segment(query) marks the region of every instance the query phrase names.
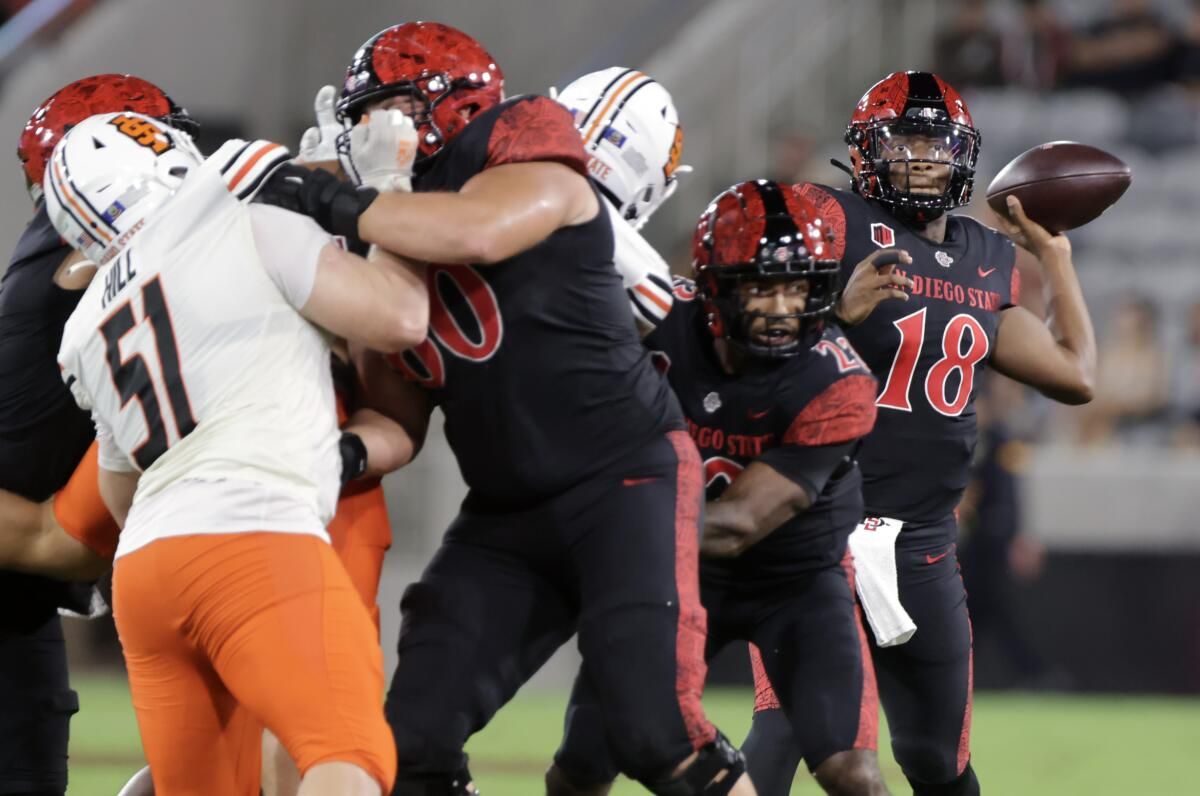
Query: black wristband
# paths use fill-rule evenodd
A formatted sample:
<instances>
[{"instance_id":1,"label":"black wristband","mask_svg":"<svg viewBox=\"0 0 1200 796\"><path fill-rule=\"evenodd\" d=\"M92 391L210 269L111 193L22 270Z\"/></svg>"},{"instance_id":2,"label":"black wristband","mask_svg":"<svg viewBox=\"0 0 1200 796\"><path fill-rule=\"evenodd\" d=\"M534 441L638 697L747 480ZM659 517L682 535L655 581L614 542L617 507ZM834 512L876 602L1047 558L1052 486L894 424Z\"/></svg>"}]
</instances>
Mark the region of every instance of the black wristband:
<instances>
[{"instance_id":1,"label":"black wristband","mask_svg":"<svg viewBox=\"0 0 1200 796\"><path fill-rule=\"evenodd\" d=\"M343 487L351 481L361 476L366 472L368 463L368 455L366 447L360 436L352 432L342 432L339 442L339 450L342 462L341 477L341 483Z\"/></svg>"}]
</instances>

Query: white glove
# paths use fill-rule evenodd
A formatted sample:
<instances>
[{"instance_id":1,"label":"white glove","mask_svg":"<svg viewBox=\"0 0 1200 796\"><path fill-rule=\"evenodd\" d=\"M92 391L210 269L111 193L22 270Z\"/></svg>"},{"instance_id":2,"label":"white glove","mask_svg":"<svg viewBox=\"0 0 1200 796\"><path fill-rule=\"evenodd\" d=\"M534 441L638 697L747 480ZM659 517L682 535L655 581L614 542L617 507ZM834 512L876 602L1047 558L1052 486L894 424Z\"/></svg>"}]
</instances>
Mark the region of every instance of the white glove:
<instances>
[{"instance_id":1,"label":"white glove","mask_svg":"<svg viewBox=\"0 0 1200 796\"><path fill-rule=\"evenodd\" d=\"M302 136L299 146L299 153L295 161L302 164L332 161L338 159L337 146L337 139L344 129L335 117L334 108L337 92L334 86L326 85L317 92L313 104L317 126L308 128Z\"/></svg>"},{"instance_id":2,"label":"white glove","mask_svg":"<svg viewBox=\"0 0 1200 796\"><path fill-rule=\"evenodd\" d=\"M349 151L339 153L343 169L354 182L383 192L410 191L413 164L418 151L417 132L411 118L395 108L364 115L362 121L349 131Z\"/></svg>"}]
</instances>

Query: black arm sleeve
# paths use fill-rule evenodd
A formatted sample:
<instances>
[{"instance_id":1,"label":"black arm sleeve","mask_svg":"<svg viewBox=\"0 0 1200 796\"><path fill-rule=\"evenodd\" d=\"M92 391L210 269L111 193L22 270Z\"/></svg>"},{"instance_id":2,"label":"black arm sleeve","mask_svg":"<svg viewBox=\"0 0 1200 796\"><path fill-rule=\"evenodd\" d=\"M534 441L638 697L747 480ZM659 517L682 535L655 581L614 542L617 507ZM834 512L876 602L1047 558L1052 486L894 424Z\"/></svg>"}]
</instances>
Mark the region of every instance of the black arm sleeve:
<instances>
[{"instance_id":1,"label":"black arm sleeve","mask_svg":"<svg viewBox=\"0 0 1200 796\"><path fill-rule=\"evenodd\" d=\"M757 459L768 465L809 492L810 501L814 504L827 483L838 470L849 465L858 444L858 439L842 443L818 446L782 445L769 450Z\"/></svg>"}]
</instances>

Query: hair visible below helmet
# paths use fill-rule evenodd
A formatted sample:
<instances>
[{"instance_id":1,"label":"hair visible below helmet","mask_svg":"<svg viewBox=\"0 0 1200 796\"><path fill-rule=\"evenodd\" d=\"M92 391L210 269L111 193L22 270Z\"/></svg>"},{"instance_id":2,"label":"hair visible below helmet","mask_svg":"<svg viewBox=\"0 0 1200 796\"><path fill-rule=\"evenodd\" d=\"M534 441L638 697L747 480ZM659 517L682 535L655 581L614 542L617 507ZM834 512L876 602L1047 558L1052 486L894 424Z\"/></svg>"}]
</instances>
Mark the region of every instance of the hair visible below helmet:
<instances>
[{"instance_id":1,"label":"hair visible below helmet","mask_svg":"<svg viewBox=\"0 0 1200 796\"><path fill-rule=\"evenodd\" d=\"M639 230L660 205L673 194L677 186L676 174L680 173L683 133L671 95L655 80L633 69L613 67L582 76L560 91L556 99L571 111L589 157L589 171L624 217Z\"/></svg>"},{"instance_id":2,"label":"hair visible below helmet","mask_svg":"<svg viewBox=\"0 0 1200 796\"><path fill-rule=\"evenodd\" d=\"M816 206L793 187L766 180L739 182L716 197L700 217L693 238L693 271L698 290L708 314L708 327L715 337L726 339L756 356L782 357L798 355L817 343L838 297L840 261L833 257L832 229L820 216ZM797 318L801 326L795 342L785 346L764 346L754 343L749 333L753 320L762 314L747 312L737 291L740 282L773 279L808 279L809 292L803 312L765 318Z\"/></svg>"},{"instance_id":3,"label":"hair visible below helmet","mask_svg":"<svg viewBox=\"0 0 1200 796\"><path fill-rule=\"evenodd\" d=\"M347 70L336 112L338 119L347 127L357 124L368 104L396 95L411 95L426 107L412 117L418 132L418 163L433 156L464 129L471 116L503 101L503 72L489 53L474 38L451 26L433 22L412 22L387 28L375 35L359 48ZM339 138L339 147L348 147L348 135Z\"/></svg>"},{"instance_id":4,"label":"hair visible below helmet","mask_svg":"<svg viewBox=\"0 0 1200 796\"><path fill-rule=\"evenodd\" d=\"M187 112L155 85L139 77L125 74L101 74L87 77L66 85L38 106L27 122L19 140L18 151L31 196L35 202L40 199L45 168L57 143L69 129L92 115L128 111L147 115L194 136L198 131L198 125Z\"/></svg>"},{"instance_id":5,"label":"hair visible below helmet","mask_svg":"<svg viewBox=\"0 0 1200 796\"><path fill-rule=\"evenodd\" d=\"M146 115L124 112L93 116L77 124L60 139L47 165L44 186L47 212L55 228L66 241L99 266L107 265L145 225L149 216L175 194L187 175L204 161L188 135Z\"/></svg>"},{"instance_id":6,"label":"hair visible below helmet","mask_svg":"<svg viewBox=\"0 0 1200 796\"><path fill-rule=\"evenodd\" d=\"M981 138L959 93L933 73L909 71L892 73L871 87L857 104L845 136L850 151L854 191L888 205L902 220L928 223L949 210L970 202ZM922 158L885 158L883 150L888 138L897 135L919 135L944 142L950 156L949 160ZM911 165L920 163L949 165L950 175L944 191L937 195L909 191L903 181L909 179ZM892 164L906 162L904 177L900 180L891 171Z\"/></svg>"}]
</instances>

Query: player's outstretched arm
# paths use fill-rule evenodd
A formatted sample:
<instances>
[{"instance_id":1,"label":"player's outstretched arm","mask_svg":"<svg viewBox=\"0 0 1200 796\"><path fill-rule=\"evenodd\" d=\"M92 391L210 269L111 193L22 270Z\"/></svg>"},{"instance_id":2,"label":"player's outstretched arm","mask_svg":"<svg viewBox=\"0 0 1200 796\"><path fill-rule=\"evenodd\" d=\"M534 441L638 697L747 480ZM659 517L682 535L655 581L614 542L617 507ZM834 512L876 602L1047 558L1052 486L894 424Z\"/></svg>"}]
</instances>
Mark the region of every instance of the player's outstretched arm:
<instances>
[{"instance_id":1,"label":"player's outstretched arm","mask_svg":"<svg viewBox=\"0 0 1200 796\"><path fill-rule=\"evenodd\" d=\"M488 168L470 179L457 193L383 193L359 216L358 231L362 239L409 258L434 263L496 264L532 247L560 228L588 222L600 209L596 196L585 178L565 165L552 162L521 162Z\"/></svg>"},{"instance_id":2,"label":"player's outstretched arm","mask_svg":"<svg viewBox=\"0 0 1200 796\"><path fill-rule=\"evenodd\" d=\"M1071 404L1083 404L1093 400L1097 352L1093 325L1074 269L1070 243L1063 234L1053 235L1026 216L1016 197L1008 197L1010 220L1001 219L1010 237L1023 248L1018 251L1018 267L1026 267L1021 258L1036 257L1044 274L1047 314L1045 323L1023 307L1011 307L1001 313L991 364L997 371L1027 385L1060 402Z\"/></svg>"},{"instance_id":3,"label":"player's outstretched arm","mask_svg":"<svg viewBox=\"0 0 1200 796\"><path fill-rule=\"evenodd\" d=\"M360 409L354 413L342 428L343 432L356 435L362 443L366 454L364 465L355 478L377 478L399 469L409 463L416 454L418 443L409 434L404 426L379 412L371 409Z\"/></svg>"},{"instance_id":4,"label":"player's outstretched arm","mask_svg":"<svg viewBox=\"0 0 1200 796\"><path fill-rule=\"evenodd\" d=\"M110 563L66 532L56 521L52 501L36 503L0 489L0 568L47 576L67 580L93 580L105 571Z\"/></svg>"},{"instance_id":5,"label":"player's outstretched arm","mask_svg":"<svg viewBox=\"0 0 1200 796\"><path fill-rule=\"evenodd\" d=\"M814 498L805 488L765 463L754 461L738 475L717 501L708 502L705 508L704 525L700 548L701 555L713 557L736 557L764 538L781 525L809 508Z\"/></svg>"},{"instance_id":6,"label":"player's outstretched arm","mask_svg":"<svg viewBox=\"0 0 1200 796\"><path fill-rule=\"evenodd\" d=\"M432 410L432 404L425 390L409 382L378 352L355 346L351 348L351 357L359 379L361 402L363 408L376 412L398 425L407 436L410 449L405 464L415 458L424 443Z\"/></svg>"},{"instance_id":7,"label":"player's outstretched arm","mask_svg":"<svg viewBox=\"0 0 1200 796\"><path fill-rule=\"evenodd\" d=\"M365 260L330 243L321 250L311 293L299 309L302 315L325 329L354 343L386 352L400 351L420 344L426 338L428 322L428 299L423 266L406 262L386 252L374 248Z\"/></svg>"}]
</instances>

